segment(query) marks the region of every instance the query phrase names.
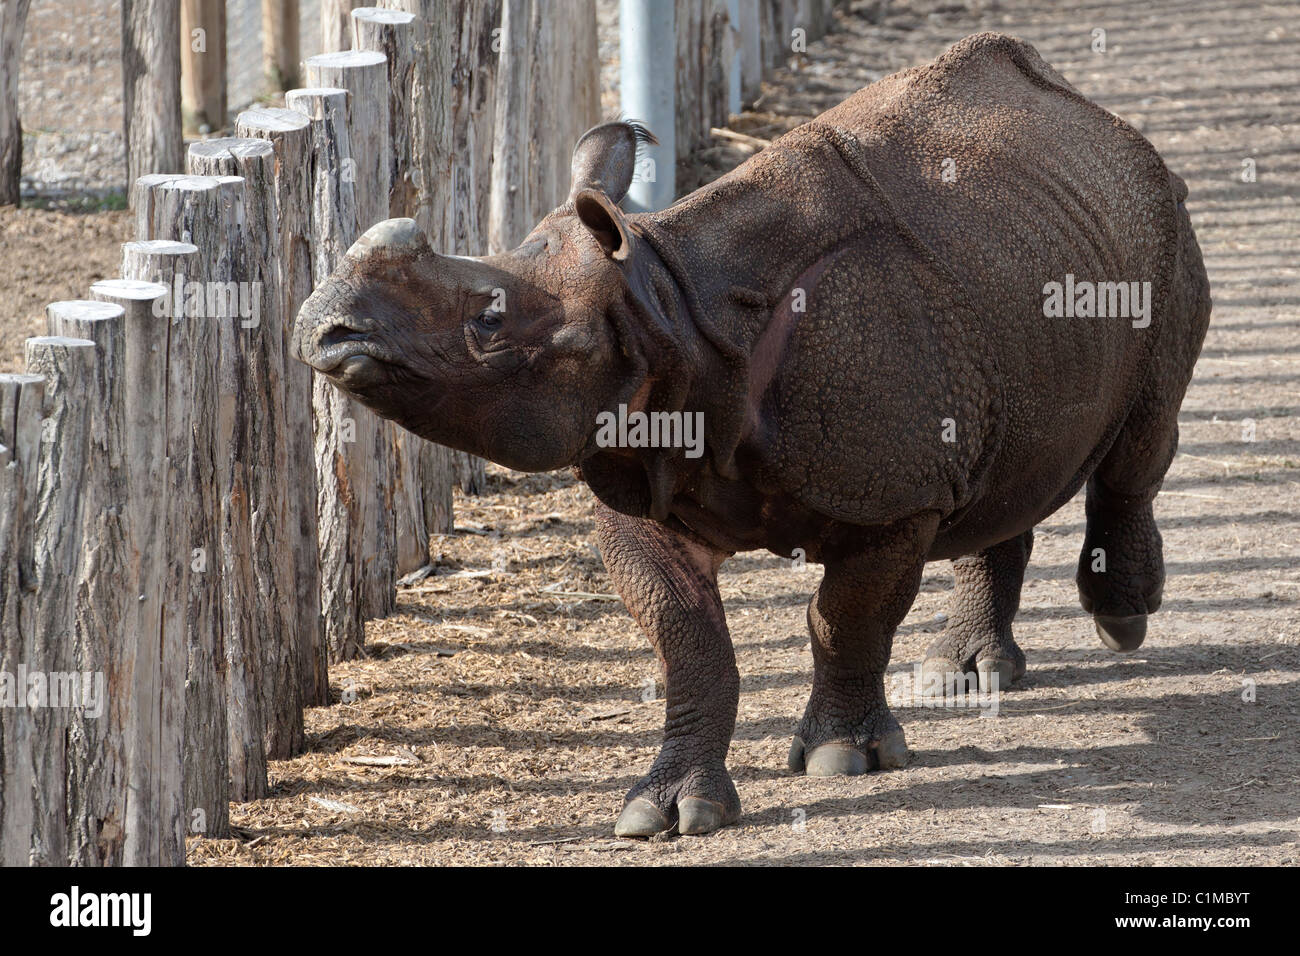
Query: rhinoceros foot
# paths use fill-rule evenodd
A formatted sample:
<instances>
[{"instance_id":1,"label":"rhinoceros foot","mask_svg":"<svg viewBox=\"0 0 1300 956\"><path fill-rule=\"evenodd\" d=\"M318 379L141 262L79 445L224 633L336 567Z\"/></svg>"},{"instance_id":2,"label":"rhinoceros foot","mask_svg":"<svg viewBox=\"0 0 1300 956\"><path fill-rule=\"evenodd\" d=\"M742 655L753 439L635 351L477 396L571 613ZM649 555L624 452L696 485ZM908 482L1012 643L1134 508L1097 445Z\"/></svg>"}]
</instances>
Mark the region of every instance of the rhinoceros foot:
<instances>
[{"instance_id":1,"label":"rhinoceros foot","mask_svg":"<svg viewBox=\"0 0 1300 956\"><path fill-rule=\"evenodd\" d=\"M928 697L958 696L977 691L984 695L1007 689L1026 674L1026 658L1019 646L1009 640L959 662L943 653L944 645L932 646L921 665L921 680L918 689L919 696Z\"/></svg>"},{"instance_id":2,"label":"rhinoceros foot","mask_svg":"<svg viewBox=\"0 0 1300 956\"><path fill-rule=\"evenodd\" d=\"M887 733L880 739L858 744L847 741L829 741L808 750L798 735L793 740L787 765L792 771L810 776L855 776L878 770L896 769L907 765L908 753L904 732L899 728Z\"/></svg>"},{"instance_id":3,"label":"rhinoceros foot","mask_svg":"<svg viewBox=\"0 0 1300 956\"><path fill-rule=\"evenodd\" d=\"M652 837L658 834L675 832L684 835L703 835L737 822L740 816L740 801L733 782L722 764L686 768L684 773L666 762L661 767L662 755L649 774L630 791L615 827L615 835L621 837Z\"/></svg>"},{"instance_id":4,"label":"rhinoceros foot","mask_svg":"<svg viewBox=\"0 0 1300 956\"><path fill-rule=\"evenodd\" d=\"M1086 502L1087 528L1076 577L1082 609L1093 616L1096 632L1106 647L1115 652L1132 652L1142 645L1147 633L1147 616L1158 610L1162 601L1165 576L1161 537L1155 522L1150 494L1128 497L1115 492L1095 476L1089 483Z\"/></svg>"},{"instance_id":5,"label":"rhinoceros foot","mask_svg":"<svg viewBox=\"0 0 1300 956\"><path fill-rule=\"evenodd\" d=\"M1025 655L1013 638L1012 623L1018 608L1025 569L1033 548L1032 529L975 554L953 561L955 585L950 615L943 631L930 646L921 665L920 697L962 696L977 691L982 694L1007 689L1027 672Z\"/></svg>"},{"instance_id":6,"label":"rhinoceros foot","mask_svg":"<svg viewBox=\"0 0 1300 956\"><path fill-rule=\"evenodd\" d=\"M1117 652L1131 652L1137 650L1143 643L1147 630L1147 614L1122 616L1098 615L1094 618L1095 629L1104 644L1110 649Z\"/></svg>"},{"instance_id":7,"label":"rhinoceros foot","mask_svg":"<svg viewBox=\"0 0 1300 956\"><path fill-rule=\"evenodd\" d=\"M810 713L806 715L793 740L788 759L788 767L792 772L815 776L853 776L875 771L901 768L907 764L908 750L903 730L887 707L882 705L869 709L862 719L848 727L839 719L842 712L830 705L818 709L815 696L810 703Z\"/></svg>"}]
</instances>

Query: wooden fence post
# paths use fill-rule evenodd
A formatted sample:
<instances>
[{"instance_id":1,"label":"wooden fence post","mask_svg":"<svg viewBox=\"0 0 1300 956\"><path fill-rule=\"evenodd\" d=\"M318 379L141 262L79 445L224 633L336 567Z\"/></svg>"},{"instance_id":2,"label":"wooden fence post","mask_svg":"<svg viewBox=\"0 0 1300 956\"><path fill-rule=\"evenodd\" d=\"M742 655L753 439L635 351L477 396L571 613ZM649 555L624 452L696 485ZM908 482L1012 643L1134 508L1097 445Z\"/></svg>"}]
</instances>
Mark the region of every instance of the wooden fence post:
<instances>
[{"instance_id":1,"label":"wooden fence post","mask_svg":"<svg viewBox=\"0 0 1300 956\"><path fill-rule=\"evenodd\" d=\"M91 468L97 355L95 344L87 340L45 336L28 339L25 344L26 370L45 378L45 398L35 496L38 505L33 526L34 590L32 620L24 625L27 673L43 675L48 688L48 677L93 668L95 662L80 660L73 635L79 580L84 570L84 523L94 519L101 495L93 483L97 469ZM61 867L68 864L69 793L72 751L67 740L73 723L69 707L42 706L31 709L32 762L28 781L34 792L30 864Z\"/></svg>"},{"instance_id":2,"label":"wooden fence post","mask_svg":"<svg viewBox=\"0 0 1300 956\"><path fill-rule=\"evenodd\" d=\"M329 457L336 468L343 467L347 485L354 496L358 536L354 555L359 571L360 590L358 596L363 619L386 617L396 608L396 528L394 490L395 455L390 427L373 413L353 401L349 409L355 430L354 441L340 443ZM350 93L347 124L351 151L344 168L353 170L356 216L353 239L374 224L388 218L390 154L387 60L382 54L362 51L316 55L307 61L309 80L314 86L343 88ZM328 480L322 473L318 454L318 477L323 483Z\"/></svg>"},{"instance_id":3,"label":"wooden fence post","mask_svg":"<svg viewBox=\"0 0 1300 956\"><path fill-rule=\"evenodd\" d=\"M487 253L496 84L502 0L459 0L455 4L436 0L383 0L382 8L414 14L416 67L412 70L409 103L412 182L417 191L415 208L403 214L415 220L437 251L460 255L479 255ZM436 525L425 524L430 534L451 532L451 481L468 494L479 494L485 482L485 464L482 458L436 446L421 448L425 510L447 518Z\"/></svg>"},{"instance_id":4,"label":"wooden fence post","mask_svg":"<svg viewBox=\"0 0 1300 956\"><path fill-rule=\"evenodd\" d=\"M763 75L762 50L762 21L760 7L763 0L738 0L739 57L741 62L741 94L742 108L750 107L760 94Z\"/></svg>"},{"instance_id":5,"label":"wooden fence post","mask_svg":"<svg viewBox=\"0 0 1300 956\"><path fill-rule=\"evenodd\" d=\"M489 213L489 253L498 254L513 247L529 227L529 154L530 138L528 106L530 88L529 65L529 38L535 26L542 27L546 21L534 25L530 0L503 0L502 39L495 110L494 150L491 180L491 203Z\"/></svg>"},{"instance_id":6,"label":"wooden fence post","mask_svg":"<svg viewBox=\"0 0 1300 956\"><path fill-rule=\"evenodd\" d=\"M163 606L163 638L182 647L184 828L189 833L218 838L228 836L230 789L228 759L224 643L221 627L220 571L217 551L219 512L212 417L217 363L215 326L202 315L185 314L186 286L196 278L196 245L166 240L146 240L123 243L122 275L127 279L160 283L168 290L163 322L167 360L165 455L167 466L164 485L166 561Z\"/></svg>"},{"instance_id":7,"label":"wooden fence post","mask_svg":"<svg viewBox=\"0 0 1300 956\"><path fill-rule=\"evenodd\" d=\"M206 299L238 279L245 236L244 181L238 176L142 177L133 188L142 195L136 205L137 233L142 238L169 239L196 244L196 299L187 306L214 326L215 381L205 400L205 425L210 422L218 504L217 532L212 555L219 568L226 705L226 727L232 801L258 799L267 792L264 722L257 686L258 636L254 631L252 610L257 587L253 567L250 462L246 453L252 442L246 433L252 424L239 402L249 393L247 365L240 352L239 323L215 321Z\"/></svg>"},{"instance_id":8,"label":"wooden fence post","mask_svg":"<svg viewBox=\"0 0 1300 956\"><path fill-rule=\"evenodd\" d=\"M301 680L298 668L297 595L289 549L296 540L290 527L282 301L278 274L281 245L275 175L276 155L272 143L260 139L224 138L196 142L190 146L188 163L191 174L242 178L245 217L241 237L232 237L239 252L219 313L211 314L213 287L209 287L209 318L218 323L222 337L222 366L233 360L245 389L237 395L240 419L238 454L247 468L254 591L251 595L252 639L245 648L254 676L249 689L259 698L267 759L285 759L302 751L303 735Z\"/></svg>"},{"instance_id":9,"label":"wooden fence post","mask_svg":"<svg viewBox=\"0 0 1300 956\"><path fill-rule=\"evenodd\" d=\"M353 9L363 5L364 0L321 0L321 9L322 41L321 50L326 53L349 51L352 37L350 15Z\"/></svg>"},{"instance_id":10,"label":"wooden fence post","mask_svg":"<svg viewBox=\"0 0 1300 956\"><path fill-rule=\"evenodd\" d=\"M323 376L313 375L313 413L317 483L317 510L320 564L320 612L328 654L338 661L355 657L364 645L364 621L358 599L360 567L356 556L360 546L360 510L349 485L357 455L350 446L356 439L356 421L366 410L334 387ZM356 236L355 188L347 123L348 91L336 88L313 88L287 92L286 104L311 118L313 168L311 257L314 283L322 282L330 275Z\"/></svg>"},{"instance_id":11,"label":"wooden fence post","mask_svg":"<svg viewBox=\"0 0 1300 956\"><path fill-rule=\"evenodd\" d=\"M389 127L385 134L389 142L389 189L387 218L411 217L418 208L418 188L415 182L420 170L412 142L412 117L411 103L417 54L416 45L417 28L414 15L409 12L362 7L351 12L352 50L382 54L386 59Z\"/></svg>"},{"instance_id":12,"label":"wooden fence post","mask_svg":"<svg viewBox=\"0 0 1300 956\"><path fill-rule=\"evenodd\" d=\"M30 0L8 0L0 4L0 206L19 204L22 157L22 136L19 109L19 83L22 55L22 41Z\"/></svg>"},{"instance_id":13,"label":"wooden fence post","mask_svg":"<svg viewBox=\"0 0 1300 956\"><path fill-rule=\"evenodd\" d=\"M70 763L70 859L82 865L182 865L184 858L181 766L185 646L162 631L162 596L165 569L158 545L163 524L166 327L153 308L168 291L159 284L110 279L94 285L92 301L53 303L48 310L50 333L93 341L99 348L92 423L94 431L91 487L99 490L98 513L86 527L86 560L76 617L80 667L105 674L107 711L101 719L72 724Z\"/></svg>"},{"instance_id":14,"label":"wooden fence post","mask_svg":"<svg viewBox=\"0 0 1300 956\"><path fill-rule=\"evenodd\" d=\"M122 0L121 8L125 130L128 183L145 174L178 172L181 168L183 144L180 99L180 60L178 7L175 0Z\"/></svg>"},{"instance_id":15,"label":"wooden fence post","mask_svg":"<svg viewBox=\"0 0 1300 956\"><path fill-rule=\"evenodd\" d=\"M223 129L227 108L227 29L225 0L181 0L181 102L186 124L199 132ZM180 157L175 172L180 170Z\"/></svg>"},{"instance_id":16,"label":"wooden fence post","mask_svg":"<svg viewBox=\"0 0 1300 956\"><path fill-rule=\"evenodd\" d=\"M371 50L323 54L309 58L307 64L309 80L313 86L346 89L349 94L347 118L356 201L355 235L359 236L374 224L388 218L390 157L389 132L390 125L387 60L383 54Z\"/></svg>"},{"instance_id":17,"label":"wooden fence post","mask_svg":"<svg viewBox=\"0 0 1300 956\"><path fill-rule=\"evenodd\" d=\"M727 125L728 114L731 61L735 51L729 39L730 24L725 0L676 0L678 50L677 55L677 118L676 145L678 157L683 158L708 139L711 127Z\"/></svg>"},{"instance_id":18,"label":"wooden fence post","mask_svg":"<svg viewBox=\"0 0 1300 956\"><path fill-rule=\"evenodd\" d=\"M268 87L275 90L286 90L296 87L299 81L298 74L300 66L300 15L299 0L262 0L262 45L264 73Z\"/></svg>"},{"instance_id":19,"label":"wooden fence post","mask_svg":"<svg viewBox=\"0 0 1300 956\"><path fill-rule=\"evenodd\" d=\"M0 671L15 676L32 661L29 625L36 597L36 573L32 548L37 501L36 494L44 402L45 380L41 375L0 374L0 444L5 450L0 455L0 597ZM35 807L33 781L34 758L37 749L33 734L32 711L25 706L14 706L0 723L0 866L27 866L33 845ZM26 687L14 691L25 695Z\"/></svg>"},{"instance_id":20,"label":"wooden fence post","mask_svg":"<svg viewBox=\"0 0 1300 956\"><path fill-rule=\"evenodd\" d=\"M140 624L133 609L143 584L133 572L131 551L140 544L131 526L131 497L124 389L126 380L123 308L109 303L78 300L51 303L47 308L49 335L94 342L96 349L94 376L79 385L88 392L90 438L83 497L82 556L77 570L74 612L70 619L73 657L69 671L103 680L103 711L96 717L69 718L67 742L68 859L81 866L124 864L124 837L128 829L126 798L131 771L127 750L135 687L132 672L143 646L158 645L156 624L142 641L132 640L131 631ZM147 661L138 662L145 671L151 667Z\"/></svg>"},{"instance_id":21,"label":"wooden fence post","mask_svg":"<svg viewBox=\"0 0 1300 956\"><path fill-rule=\"evenodd\" d=\"M327 654L322 623L319 543L317 531L317 481L314 449L312 408L313 370L292 358L292 333L297 312L313 288L311 252L313 179L311 120L294 109L267 108L245 111L236 118L236 135L267 140L275 150L275 191L281 243L276 259L280 304L287 456L284 486L289 490L288 551L286 563L291 567L296 594L295 639L304 706L329 704Z\"/></svg>"},{"instance_id":22,"label":"wooden fence post","mask_svg":"<svg viewBox=\"0 0 1300 956\"><path fill-rule=\"evenodd\" d=\"M490 217L489 250L495 253L515 247L542 216L563 201L569 189L568 176L571 152L579 136L599 120L599 59L596 53L594 4L588 3L563 4L558 10L540 0L504 0L501 31L501 51L497 75ZM557 95L564 98L566 109L558 114L553 106Z\"/></svg>"},{"instance_id":23,"label":"wooden fence post","mask_svg":"<svg viewBox=\"0 0 1300 956\"><path fill-rule=\"evenodd\" d=\"M132 580L126 582L126 611L136 619L117 639L135 642L124 647L131 684L125 753L128 773L123 862L132 866L185 865L185 809L183 795L184 693L187 651L184 633L165 628L164 596L172 561L157 545L166 539L168 495L166 458L168 322L163 310L170 288L154 281L118 279L98 281L90 288L91 299L121 307L122 381L120 391L124 426L127 487L127 558Z\"/></svg>"},{"instance_id":24,"label":"wooden fence post","mask_svg":"<svg viewBox=\"0 0 1300 956\"><path fill-rule=\"evenodd\" d=\"M388 67L390 183L388 217L416 217L420 212L425 160L417 151L415 105L416 75L424 66L417 43L421 26L410 12L365 7L353 10L353 50L383 53ZM451 528L430 528L426 522L426 495L439 503L450 499L452 478L452 451L424 450L425 441L393 422L386 422L394 450L395 574L402 577L429 564L429 533L446 533ZM447 510L435 503L430 510L436 513Z\"/></svg>"}]
</instances>

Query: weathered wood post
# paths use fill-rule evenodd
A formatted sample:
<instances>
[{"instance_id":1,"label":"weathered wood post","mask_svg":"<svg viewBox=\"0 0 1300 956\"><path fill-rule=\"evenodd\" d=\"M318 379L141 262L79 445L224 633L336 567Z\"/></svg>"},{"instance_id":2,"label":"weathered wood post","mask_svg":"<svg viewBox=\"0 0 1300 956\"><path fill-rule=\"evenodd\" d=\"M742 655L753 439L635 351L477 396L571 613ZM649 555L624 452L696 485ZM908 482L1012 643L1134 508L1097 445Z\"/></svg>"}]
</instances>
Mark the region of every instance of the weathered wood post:
<instances>
[{"instance_id":1,"label":"weathered wood post","mask_svg":"<svg viewBox=\"0 0 1300 956\"><path fill-rule=\"evenodd\" d=\"M413 13L369 7L359 7L351 12L352 50L382 54L386 59L389 127L385 134L389 142L389 188L387 217L412 217L418 206L418 187L416 181L420 175L419 161L415 156L412 141L413 110L411 104L417 58L417 27Z\"/></svg>"},{"instance_id":2,"label":"weathered wood post","mask_svg":"<svg viewBox=\"0 0 1300 956\"><path fill-rule=\"evenodd\" d=\"M186 122L201 132L223 128L227 109L227 29L225 0L181 0L181 102ZM178 158L177 172L182 160Z\"/></svg>"},{"instance_id":3,"label":"weathered wood post","mask_svg":"<svg viewBox=\"0 0 1300 956\"><path fill-rule=\"evenodd\" d=\"M23 623L27 673L40 677L49 703L49 678L95 669L96 661L79 659L81 649L74 638L79 586L85 570L85 524L95 519L101 494L94 484L98 470L93 468L92 429L96 415L94 388L97 360L95 343L86 340L47 336L28 339L25 344L26 371L45 377L43 420L35 494L36 508L32 534L34 586L32 616ZM69 788L80 789L73 783L72 746L67 739L73 724L70 706L35 706L31 710L32 761L26 779L34 794L29 859L32 865L63 866L69 862Z\"/></svg>"},{"instance_id":4,"label":"weathered wood post","mask_svg":"<svg viewBox=\"0 0 1300 956\"><path fill-rule=\"evenodd\" d=\"M80 865L182 865L184 856L181 770L185 649L161 630L164 564L158 548L163 522L166 325L155 316L155 306L168 291L161 284L109 279L92 288L93 301L56 302L47 308L50 333L95 342L99 356L93 385L91 487L99 492L92 505L97 511L86 524L84 568L80 575L75 637L80 670L104 675L106 694L104 716L72 723L70 737L70 860Z\"/></svg>"},{"instance_id":5,"label":"weathered wood post","mask_svg":"<svg viewBox=\"0 0 1300 956\"><path fill-rule=\"evenodd\" d=\"M121 8L125 130L128 183L145 174L176 172L181 169L183 145L180 98L179 8L175 0L122 0Z\"/></svg>"},{"instance_id":6,"label":"weathered wood post","mask_svg":"<svg viewBox=\"0 0 1300 956\"><path fill-rule=\"evenodd\" d=\"M317 482L317 508L320 566L320 607L325 642L330 655L338 661L355 657L364 644L364 624L359 600L360 507L350 486L357 454L351 446L355 442L357 416L365 410L320 376L314 374L312 395ZM314 282L322 282L330 275L355 237L355 190L347 122L348 91L336 88L313 88L287 92L286 105L311 117L313 169L311 258Z\"/></svg>"},{"instance_id":7,"label":"weathered wood post","mask_svg":"<svg viewBox=\"0 0 1300 956\"><path fill-rule=\"evenodd\" d=\"M19 203L22 156L22 138L19 111L19 79L22 59L21 52L25 24L31 0L5 0L0 6L0 206Z\"/></svg>"},{"instance_id":8,"label":"weathered wood post","mask_svg":"<svg viewBox=\"0 0 1300 956\"><path fill-rule=\"evenodd\" d=\"M387 61L389 101L389 178L388 217L415 217L419 211L423 159L416 153L413 109L416 71L424 62L418 57L417 38L418 25L410 12L364 7L352 11L353 50L382 53ZM437 502L449 498L452 478L451 451L422 450L423 440L392 422L382 423L389 430L394 451L395 573L400 577L427 565L430 531L445 532L451 528L430 529L426 523L425 495L431 495ZM443 463L444 468L424 470L424 464Z\"/></svg>"},{"instance_id":9,"label":"weathered wood post","mask_svg":"<svg viewBox=\"0 0 1300 956\"><path fill-rule=\"evenodd\" d=\"M32 710L25 706L26 684L16 678L32 661L29 623L34 609L37 581L32 547L37 506L37 473L40 457L45 380L42 375L0 374L0 444L5 450L0 455L0 589L0 670L15 677L15 701L0 723L0 866L27 866L32 849L35 810L33 780L35 746Z\"/></svg>"},{"instance_id":10,"label":"weathered wood post","mask_svg":"<svg viewBox=\"0 0 1300 956\"><path fill-rule=\"evenodd\" d=\"M129 675L131 701L125 708L125 761L127 766L124 835L121 859L127 865L184 865L185 854L183 785L184 691L187 652L183 634L164 628L164 600L169 562L157 543L166 539L166 478L167 320L162 311L169 288L156 282L122 279L97 282L90 288L91 299L119 307L123 312L116 335L121 347L121 380L113 402L122 409L127 506L125 526L129 577L124 594L126 632L117 635L118 646L110 648L112 657L122 659L122 673ZM104 850L88 839L85 852L101 856Z\"/></svg>"},{"instance_id":11,"label":"weathered wood post","mask_svg":"<svg viewBox=\"0 0 1300 956\"><path fill-rule=\"evenodd\" d=\"M492 147L495 76L497 67L502 0L459 0L456 4L436 0L382 0L382 8L414 14L416 66L412 74L410 129L412 156L420 172L412 177L419 194L415 213L408 213L428 236L435 249L455 254L482 254L486 250L489 177Z\"/></svg>"},{"instance_id":12,"label":"weathered wood post","mask_svg":"<svg viewBox=\"0 0 1300 956\"><path fill-rule=\"evenodd\" d=\"M218 323L223 337L222 365L233 360L244 385L237 412L242 418L238 453L247 464L253 579L251 640L245 647L253 676L249 690L259 698L268 759L285 759L302 751L303 735L301 680L298 669L297 596L289 550L295 539L290 527L283 321L278 259L281 248L275 175L277 154L269 141L245 138L225 138L196 142L190 146L188 164L191 174L242 177L245 220L233 273L224 290L209 287L209 300L221 305L210 318Z\"/></svg>"},{"instance_id":13,"label":"weathered wood post","mask_svg":"<svg viewBox=\"0 0 1300 956\"><path fill-rule=\"evenodd\" d=\"M353 9L362 5L363 0L321 0L322 50L327 53L350 50L351 37L350 14Z\"/></svg>"},{"instance_id":14,"label":"weathered wood post","mask_svg":"<svg viewBox=\"0 0 1300 956\"><path fill-rule=\"evenodd\" d=\"M229 832L230 789L227 740L225 657L221 620L220 569L217 550L220 514L213 425L217 361L215 325L200 310L186 311L187 287L197 279L196 245L166 240L146 240L123 243L122 275L127 279L160 283L169 291L161 323L166 332L167 371L165 429L164 532L166 572L162 624L165 641L179 643L183 650L183 761L185 830L196 835L225 838Z\"/></svg>"},{"instance_id":15,"label":"weathered wood post","mask_svg":"<svg viewBox=\"0 0 1300 956\"><path fill-rule=\"evenodd\" d=\"M218 570L224 665L216 675L198 675L198 680L224 682L226 694L226 731L232 800L242 801L264 797L268 785L261 697L257 690L258 636L254 631L253 605L257 587L254 573L251 502L252 488L249 429L254 425L240 403L249 401L248 366L241 352L240 321L218 321L227 304L219 300L239 278L246 229L244 180L231 176L142 177L132 188L142 195L135 205L139 237L189 242L197 246L194 299L186 298L186 314L205 319L214 327L214 382L204 410L211 425L218 505L217 533L208 567Z\"/></svg>"},{"instance_id":16,"label":"weathered wood post","mask_svg":"<svg viewBox=\"0 0 1300 956\"><path fill-rule=\"evenodd\" d=\"M21 581L18 556L23 529L20 517L25 496L21 471L9 447L0 440L0 673L12 676L25 661L21 639L19 608ZM25 716L17 698L19 688L13 687L13 701L5 700L5 706L12 708L0 725L0 866L26 864L26 853L20 851L22 834L30 831L31 800L26 778L19 782L17 768L22 761L18 754L30 760L30 732L25 726Z\"/></svg>"},{"instance_id":17,"label":"weathered wood post","mask_svg":"<svg viewBox=\"0 0 1300 956\"><path fill-rule=\"evenodd\" d=\"M457 4L436 0L383 0L382 8L414 13L416 67L412 73L410 134L413 166L418 163L419 175L411 177L418 191L416 211L405 213L421 227L437 251L461 255L480 255L487 252L496 88L502 0L460 0ZM452 498L442 474L450 466L452 481L468 494L479 494L485 483L485 461L463 452L443 450L437 445L422 448L426 512L448 517L426 526L431 534L451 532Z\"/></svg>"},{"instance_id":18,"label":"weathered wood post","mask_svg":"<svg viewBox=\"0 0 1300 956\"><path fill-rule=\"evenodd\" d=\"M263 67L268 86L276 90L286 90L297 86L300 56L300 13L299 0L262 0L262 35Z\"/></svg>"},{"instance_id":19,"label":"weathered wood post","mask_svg":"<svg viewBox=\"0 0 1300 956\"><path fill-rule=\"evenodd\" d=\"M728 119L731 61L734 52L729 37L730 28L726 0L676 0L677 59L676 70L676 140L677 156L682 159L708 138L712 127L725 125Z\"/></svg>"},{"instance_id":20,"label":"weathered wood post","mask_svg":"<svg viewBox=\"0 0 1300 956\"><path fill-rule=\"evenodd\" d=\"M297 109L266 108L245 111L236 118L236 135L267 140L275 150L275 193L281 245L276 256L281 342L284 365L284 401L286 436L286 472L282 483L289 490L286 564L291 568L295 590L295 639L304 706L329 704L326 644L320 611L321 593L319 545L317 529L317 481L314 448L312 399L313 371L293 358L292 333L297 312L313 288L311 252L313 171L311 120Z\"/></svg>"},{"instance_id":21,"label":"weathered wood post","mask_svg":"<svg viewBox=\"0 0 1300 956\"><path fill-rule=\"evenodd\" d=\"M762 15L760 7L764 0L739 0L739 8L738 12L740 36L741 86L741 98L742 106L749 106L760 94L763 75L762 46Z\"/></svg>"},{"instance_id":22,"label":"weathered wood post","mask_svg":"<svg viewBox=\"0 0 1300 956\"><path fill-rule=\"evenodd\" d=\"M501 51L497 77L491 199L489 222L489 250L496 253L514 247L543 215L562 202L568 191L569 156L579 136L599 120L599 83L594 4L586 2L564 4L557 8L537 0L504 0L501 30ZM565 109L557 113L553 105L557 95L564 98Z\"/></svg>"},{"instance_id":23,"label":"weathered wood post","mask_svg":"<svg viewBox=\"0 0 1300 956\"><path fill-rule=\"evenodd\" d=\"M78 384L88 392L89 441L82 502L81 555L77 569L73 614L67 619L72 655L67 671L103 684L103 704L100 714L68 715L67 733L68 860L79 865L121 865L127 824L125 800L131 769L126 751L135 689L131 673L140 646L129 633L139 622L129 605L138 599L140 582L132 572L131 553L138 544L130 526L131 497L123 389L125 382L123 308L109 303L77 300L51 303L46 309L49 335L91 341L97 350L93 377Z\"/></svg>"},{"instance_id":24,"label":"weathered wood post","mask_svg":"<svg viewBox=\"0 0 1300 956\"><path fill-rule=\"evenodd\" d=\"M531 84L529 46L536 30L546 30L546 18L533 19L534 6L530 0L503 0L502 38L495 111L494 149L491 179L491 204L489 214L489 252L495 254L511 249L527 229L530 207L530 182L535 174L529 165L531 143L529 110Z\"/></svg>"},{"instance_id":25,"label":"weathered wood post","mask_svg":"<svg viewBox=\"0 0 1300 956\"><path fill-rule=\"evenodd\" d=\"M396 529L394 491L395 456L391 427L355 401L350 409L356 441L342 443L332 457L341 457L359 521L357 559L361 588L358 595L363 619L388 616L396 607ZM315 86L343 88L350 93L347 124L351 151L344 168L353 170L356 210L353 238L388 217L390 157L387 59L380 53L356 51L318 55L307 60L309 81ZM318 456L318 475L323 483L327 480L321 473Z\"/></svg>"}]
</instances>

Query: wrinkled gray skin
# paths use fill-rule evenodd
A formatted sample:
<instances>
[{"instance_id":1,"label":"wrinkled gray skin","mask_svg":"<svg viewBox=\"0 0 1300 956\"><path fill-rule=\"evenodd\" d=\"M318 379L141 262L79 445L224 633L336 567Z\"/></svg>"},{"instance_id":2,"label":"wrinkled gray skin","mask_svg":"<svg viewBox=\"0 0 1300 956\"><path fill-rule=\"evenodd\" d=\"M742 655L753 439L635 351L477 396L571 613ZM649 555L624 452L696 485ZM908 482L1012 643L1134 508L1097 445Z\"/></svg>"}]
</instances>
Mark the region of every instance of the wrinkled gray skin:
<instances>
[{"instance_id":1,"label":"wrinkled gray skin","mask_svg":"<svg viewBox=\"0 0 1300 956\"><path fill-rule=\"evenodd\" d=\"M1136 649L1160 600L1165 571L1151 505L1177 446L1176 416L1208 323L1210 300L1201 258L1183 203L1187 190L1139 133L1081 97L1025 43L985 33L960 42L933 63L886 78L776 142L731 173L659 213L626 216L616 207L629 186L640 130L617 122L592 129L574 150L572 195L510 253L469 260L436 255L408 219L374 226L299 313L295 341L302 358L373 409L427 438L527 471L575 465L596 495L600 550L618 591L662 658L668 687L663 751L627 797L616 834L705 833L739 819L740 802L725 765L738 699L738 675L717 585L718 566L734 552L762 548L824 564L825 574L807 609L814 664L811 694L790 751L790 769L820 776L902 767L908 750L883 691L893 632L913 602L926 561L953 559L957 584L947 629L926 653L926 674L973 673L1004 688L1024 673L1025 658L1010 632L1035 526L1087 484L1087 525L1077 579L1081 600L1109 648ZM689 458L681 449L601 447L596 416L623 404L634 410L704 413L705 454ZM1069 275L1091 282L1150 282L1150 319L1046 317L1044 287Z\"/></svg>"}]
</instances>

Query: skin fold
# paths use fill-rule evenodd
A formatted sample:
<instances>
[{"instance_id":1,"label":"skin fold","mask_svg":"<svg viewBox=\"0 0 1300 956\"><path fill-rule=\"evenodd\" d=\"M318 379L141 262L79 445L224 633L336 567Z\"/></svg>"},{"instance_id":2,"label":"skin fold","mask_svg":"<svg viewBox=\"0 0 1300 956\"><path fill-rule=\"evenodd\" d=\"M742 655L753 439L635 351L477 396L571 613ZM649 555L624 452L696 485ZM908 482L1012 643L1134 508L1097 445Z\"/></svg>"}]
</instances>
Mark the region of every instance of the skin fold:
<instances>
[{"instance_id":1,"label":"skin fold","mask_svg":"<svg viewBox=\"0 0 1300 956\"><path fill-rule=\"evenodd\" d=\"M1025 671L1011 628L1036 525L1087 485L1087 527L1076 581L1103 641L1117 651L1137 648L1160 601L1165 570L1151 505L1177 447L1176 417L1209 321L1209 286L1184 203L1186 188L1139 133L1082 97L1027 44L995 33L965 38L932 63L884 78L664 211L629 216L619 210L646 130L620 121L591 129L574 149L572 193L512 252L476 259L436 255L409 219L372 227L298 314L295 351L343 390L419 435L527 472L573 466L596 495L598 545L616 587L665 665L667 708L662 752L626 800L617 834L706 833L738 820L741 804L726 767L740 684L717 585L718 567L735 552L762 549L823 564L825 575L807 608L814 663L811 695L790 749L791 770L828 776L902 767L908 748L883 691L894 630L912 605L926 561L953 559L957 586L948 627L926 653L926 674L975 673L984 688L1007 687ZM599 439L599 417L618 411L702 415L703 454L680 447L611 447ZM1149 316L1045 315L1045 287L1069 277L1091 283L1149 283Z\"/></svg>"}]
</instances>

